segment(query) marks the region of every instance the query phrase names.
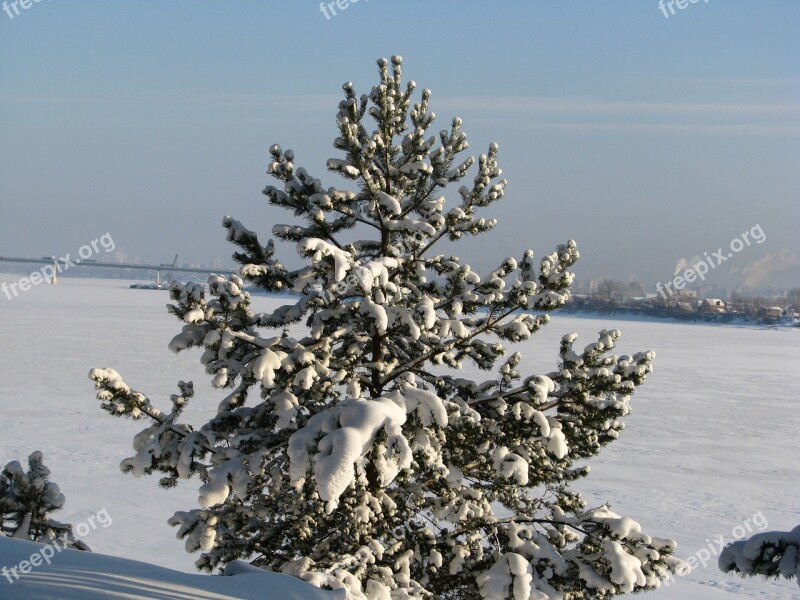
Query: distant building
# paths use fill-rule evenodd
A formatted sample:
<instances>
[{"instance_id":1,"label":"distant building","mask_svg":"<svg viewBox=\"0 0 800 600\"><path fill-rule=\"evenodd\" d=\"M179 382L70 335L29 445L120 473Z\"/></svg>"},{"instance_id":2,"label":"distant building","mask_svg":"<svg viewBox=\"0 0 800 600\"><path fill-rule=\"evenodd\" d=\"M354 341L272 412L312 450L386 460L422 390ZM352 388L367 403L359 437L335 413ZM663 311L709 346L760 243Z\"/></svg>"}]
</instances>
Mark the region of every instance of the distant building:
<instances>
[{"instance_id":1,"label":"distant building","mask_svg":"<svg viewBox=\"0 0 800 600\"><path fill-rule=\"evenodd\" d=\"M764 315L768 318L781 318L783 315L783 310L781 307L774 306L770 307L764 307Z\"/></svg>"},{"instance_id":2,"label":"distant building","mask_svg":"<svg viewBox=\"0 0 800 600\"><path fill-rule=\"evenodd\" d=\"M666 307L679 310L686 312L694 312L696 309L694 304L692 301L671 296L665 303Z\"/></svg>"},{"instance_id":3,"label":"distant building","mask_svg":"<svg viewBox=\"0 0 800 600\"><path fill-rule=\"evenodd\" d=\"M723 313L727 312L727 307L724 301L720 299L709 298L703 300L700 304L700 311L707 313Z\"/></svg>"}]
</instances>

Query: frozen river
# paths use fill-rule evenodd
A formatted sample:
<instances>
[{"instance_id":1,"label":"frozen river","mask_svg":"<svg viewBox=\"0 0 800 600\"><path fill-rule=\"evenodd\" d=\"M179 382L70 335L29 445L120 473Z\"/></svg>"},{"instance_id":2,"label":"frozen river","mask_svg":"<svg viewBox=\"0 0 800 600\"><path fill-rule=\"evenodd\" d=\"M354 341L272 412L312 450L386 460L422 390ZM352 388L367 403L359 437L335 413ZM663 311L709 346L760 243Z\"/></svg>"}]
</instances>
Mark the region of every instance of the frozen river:
<instances>
[{"instance_id":1,"label":"frozen river","mask_svg":"<svg viewBox=\"0 0 800 600\"><path fill-rule=\"evenodd\" d=\"M575 331L586 344L594 340L599 329L616 328L624 332L617 353L656 350L655 371L632 399L634 413L626 420L626 431L591 464L593 473L578 485L592 505L609 501L616 512L640 521L646 534L678 540L678 556L709 562L664 589L647 594L644 598L681 599L747 598L784 599L800 597L797 583L748 580L722 574L715 566L718 541L730 541L748 529L789 529L800 523L800 466L797 460L800 423L800 330L553 316L552 322L530 341L515 347L523 352L523 372L553 370L561 335ZM211 390L195 351L174 356L166 345L181 326L163 307L169 301L167 292L128 289L128 282L64 278L58 286L39 286L9 301L0 295L0 463L25 458L32 450L40 449L67 499L66 508L54 517L76 523L105 508L114 525L91 532L84 540L95 550L192 572L194 563L165 521L174 511L196 507L196 482L166 492L158 488L156 478L137 480L118 471L119 460L129 455L132 437L144 424L113 419L99 409L88 374L89 368L107 366L117 369L131 386L144 392L157 404L167 399L180 379L195 381L196 395L185 417L196 423L216 407L221 395ZM252 303L257 310L267 310L284 300L257 296ZM17 277L0 275L0 281L14 281Z\"/></svg>"}]
</instances>

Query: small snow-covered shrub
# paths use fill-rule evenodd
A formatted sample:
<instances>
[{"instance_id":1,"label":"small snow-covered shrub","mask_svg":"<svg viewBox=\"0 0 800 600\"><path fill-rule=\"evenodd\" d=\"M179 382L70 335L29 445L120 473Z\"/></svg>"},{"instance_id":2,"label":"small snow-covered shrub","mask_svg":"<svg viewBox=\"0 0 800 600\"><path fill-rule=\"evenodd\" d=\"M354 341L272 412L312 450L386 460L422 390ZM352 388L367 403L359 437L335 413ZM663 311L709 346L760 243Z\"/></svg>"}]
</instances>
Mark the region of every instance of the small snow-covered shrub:
<instances>
[{"instance_id":1,"label":"small snow-covered shrub","mask_svg":"<svg viewBox=\"0 0 800 600\"><path fill-rule=\"evenodd\" d=\"M90 550L88 546L74 537L71 525L52 520L49 515L63 507L65 499L56 483L49 481L50 471L43 463L43 453L36 451L29 456L27 472L17 460L8 463L0 473L0 534L10 537L48 543L58 542L60 546L83 550Z\"/></svg>"},{"instance_id":2,"label":"small snow-covered shrub","mask_svg":"<svg viewBox=\"0 0 800 600\"><path fill-rule=\"evenodd\" d=\"M766 578L773 578L782 577L788 579L795 578L800 586L800 526L796 526L793 530L786 532L769 531L758 533L747 539L735 541L723 549L718 560L718 566L725 573L731 572L740 574L744 576L762 576Z\"/></svg>"}]
</instances>

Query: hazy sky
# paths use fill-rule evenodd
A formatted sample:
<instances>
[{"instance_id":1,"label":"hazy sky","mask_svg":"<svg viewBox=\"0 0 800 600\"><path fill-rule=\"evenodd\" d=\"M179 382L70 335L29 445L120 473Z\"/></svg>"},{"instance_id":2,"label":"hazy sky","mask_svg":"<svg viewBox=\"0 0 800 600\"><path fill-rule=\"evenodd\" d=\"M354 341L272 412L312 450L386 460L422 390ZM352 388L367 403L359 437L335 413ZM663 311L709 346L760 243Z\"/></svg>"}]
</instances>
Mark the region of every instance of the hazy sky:
<instances>
[{"instance_id":1,"label":"hazy sky","mask_svg":"<svg viewBox=\"0 0 800 600\"><path fill-rule=\"evenodd\" d=\"M291 222L291 214L269 208L263 195L269 146L275 142L296 152L296 162L331 186L340 184L325 168L326 158L339 155L331 148L341 84L351 79L360 93L377 83L376 58L402 54L406 76L433 90L432 106L443 129L454 115L461 116L474 153L483 152L492 140L500 144L500 164L509 183L506 198L487 214L501 221L495 232L461 243L458 252L480 270L531 247L540 256L568 238L576 238L583 257L575 269L580 278L668 280L680 260L710 254L759 224L766 240L744 248L709 274L719 284L745 280L754 285L800 285L800 35L800 4L796 1L701 0L665 17L656 0L512 2L361 0L327 18L313 0L213 2L203 0L125 1L43 0L11 17L0 11L0 256L61 255L109 232L121 258L165 262L178 253L183 260L231 262L220 220L228 213L267 237L273 223ZM294 248L283 244L280 256L293 263Z\"/></svg>"}]
</instances>

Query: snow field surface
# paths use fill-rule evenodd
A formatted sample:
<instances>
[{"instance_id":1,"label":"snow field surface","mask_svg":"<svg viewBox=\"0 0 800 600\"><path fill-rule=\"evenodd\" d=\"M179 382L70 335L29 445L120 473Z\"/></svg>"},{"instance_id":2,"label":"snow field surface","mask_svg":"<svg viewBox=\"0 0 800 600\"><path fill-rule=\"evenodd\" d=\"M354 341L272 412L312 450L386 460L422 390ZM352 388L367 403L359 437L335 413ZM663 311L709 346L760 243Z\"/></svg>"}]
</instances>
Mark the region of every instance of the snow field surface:
<instances>
[{"instance_id":1,"label":"snow field surface","mask_svg":"<svg viewBox=\"0 0 800 600\"><path fill-rule=\"evenodd\" d=\"M591 507L610 501L613 511L637 520L650 534L678 541L677 557L696 560L694 571L646 597L681 599L747 598L780 599L798 598L796 582L744 579L721 573L716 567L720 544L764 530L792 530L800 521L800 487L796 457L800 394L800 330L569 317L554 312L550 323L528 341L508 347L522 353L522 373L545 373L554 369L561 336L578 332L578 346L592 342L601 329L618 328L623 334L615 353L656 350L655 370L632 398L633 411L619 440L590 462L591 475L577 484ZM0 461L25 460L32 450L40 450L66 498L65 509L54 514L55 519L78 524L104 508L114 521L110 527L92 531L84 540L97 552L144 561L186 572L194 572L193 560L166 522L174 511L198 507L198 483L182 480L175 490L161 490L155 477L134 478L119 471L120 460L131 455L132 438L146 423L114 420L100 410L88 372L93 367L114 367L132 387L148 395L156 406L165 410L179 380L195 382L195 397L184 414L185 421L201 424L214 412L222 394L213 390L195 351L173 355L166 347L182 325L163 308L170 300L164 291L130 290L124 281L63 278L58 286L38 286L12 300L0 299L0 413L3 417ZM267 310L289 302L286 298L253 296L253 310ZM500 469L516 472L513 456L494 456ZM344 419L387 420L403 425L389 415L346 415ZM343 447L358 451L356 435ZM16 281L16 276L0 275L0 281ZM467 376L475 375L478 369L466 365Z\"/></svg>"},{"instance_id":2,"label":"snow field surface","mask_svg":"<svg viewBox=\"0 0 800 600\"><path fill-rule=\"evenodd\" d=\"M230 600L241 599L264 600L344 600L344 590L328 591L321 590L290 576L266 572L239 561L232 563L226 570L227 577L209 577L204 575L181 573L149 563L69 549L54 551L53 547L27 541L0 538L0 565L19 565L38 556L47 558L17 578L18 572L0 578L0 598L35 600L141 600Z\"/></svg>"}]
</instances>

